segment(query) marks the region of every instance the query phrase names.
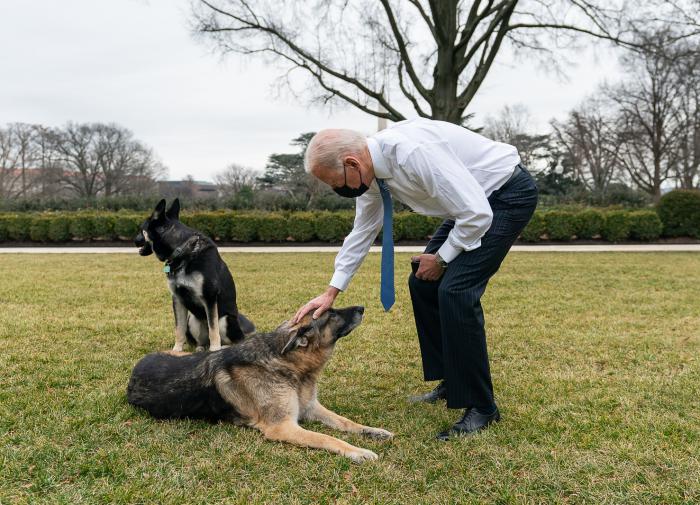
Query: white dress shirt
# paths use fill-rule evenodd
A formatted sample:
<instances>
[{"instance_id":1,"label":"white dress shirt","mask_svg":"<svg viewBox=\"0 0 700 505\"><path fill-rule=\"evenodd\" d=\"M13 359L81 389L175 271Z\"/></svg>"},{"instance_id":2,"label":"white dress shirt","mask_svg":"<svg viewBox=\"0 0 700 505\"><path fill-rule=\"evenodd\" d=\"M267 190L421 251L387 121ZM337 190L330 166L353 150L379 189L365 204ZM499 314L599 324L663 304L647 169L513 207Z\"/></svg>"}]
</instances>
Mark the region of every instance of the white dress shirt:
<instances>
[{"instance_id":1,"label":"white dress shirt","mask_svg":"<svg viewBox=\"0 0 700 505\"><path fill-rule=\"evenodd\" d=\"M487 199L490 194L501 187L511 176L520 160L516 147L493 141L453 123L420 118L399 122L367 139L376 178L384 180L393 198L402 202L419 214L454 219L455 225L438 252L445 261L450 262L462 252L478 248L481 244L481 238L491 226L492 212ZM356 200L356 212L353 229L345 239L335 261L335 270L330 285L342 290L346 289L351 279L363 261L383 224L383 205L377 182L373 181L368 190Z\"/></svg>"}]
</instances>

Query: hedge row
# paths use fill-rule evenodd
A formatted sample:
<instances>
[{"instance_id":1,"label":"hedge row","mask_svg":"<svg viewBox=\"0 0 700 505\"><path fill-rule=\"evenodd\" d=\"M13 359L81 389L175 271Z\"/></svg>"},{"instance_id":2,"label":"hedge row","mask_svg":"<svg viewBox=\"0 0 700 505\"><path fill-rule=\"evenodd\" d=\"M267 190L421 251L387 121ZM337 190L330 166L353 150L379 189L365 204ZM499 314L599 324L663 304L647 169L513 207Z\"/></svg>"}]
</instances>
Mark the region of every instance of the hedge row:
<instances>
[{"instance_id":1,"label":"hedge row","mask_svg":"<svg viewBox=\"0 0 700 505\"><path fill-rule=\"evenodd\" d=\"M286 241L305 242L316 240L327 242L341 242L353 227L354 212L342 211L333 212L253 213L222 211L183 214L181 218L184 223L220 241L227 242L282 242ZM55 212L45 213L0 214L0 242L13 241L51 242L84 241L131 241L138 232L139 227L146 216L127 213ZM440 218L430 218L407 212L396 213L394 220L394 240L426 240L440 223Z\"/></svg>"},{"instance_id":2,"label":"hedge row","mask_svg":"<svg viewBox=\"0 0 700 505\"><path fill-rule=\"evenodd\" d=\"M700 191L673 191L662 198L657 210L609 210L589 209L536 211L531 221L522 233L522 239L531 242L543 240L563 241L600 238L612 242L630 239L644 241L654 240L662 236L687 236L700 238ZM303 242L314 240L326 242L340 242L352 228L354 216L353 211L319 212L252 212L210 211L182 215L183 222L222 242L282 242L286 241ZM127 212L84 212L28 213L0 214L0 241L66 242L70 241L113 240L132 241L146 215ZM401 211L394 216L394 240L427 240L442 220Z\"/></svg>"},{"instance_id":3,"label":"hedge row","mask_svg":"<svg viewBox=\"0 0 700 505\"><path fill-rule=\"evenodd\" d=\"M629 239L644 241L654 240L660 237L663 229L663 225L657 213L652 210L620 210L604 211L593 209L589 209L581 212L557 211L536 212L532 219L521 235L522 239L531 242L547 239L555 241L569 241L575 239L592 239L599 238L611 242L617 242Z\"/></svg>"}]
</instances>

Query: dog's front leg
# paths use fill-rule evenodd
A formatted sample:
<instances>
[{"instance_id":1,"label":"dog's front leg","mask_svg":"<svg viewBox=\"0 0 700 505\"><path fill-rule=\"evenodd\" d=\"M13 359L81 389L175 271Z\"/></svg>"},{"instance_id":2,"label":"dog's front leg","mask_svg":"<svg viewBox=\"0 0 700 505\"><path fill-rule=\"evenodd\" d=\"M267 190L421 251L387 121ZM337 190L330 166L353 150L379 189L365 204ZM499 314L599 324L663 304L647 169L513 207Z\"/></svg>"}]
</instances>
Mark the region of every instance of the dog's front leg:
<instances>
[{"instance_id":1,"label":"dog's front leg","mask_svg":"<svg viewBox=\"0 0 700 505\"><path fill-rule=\"evenodd\" d=\"M188 313L187 309L177 296L173 296L173 308L175 319L175 344L172 351L182 351L186 342L187 318Z\"/></svg>"},{"instance_id":2,"label":"dog's front leg","mask_svg":"<svg viewBox=\"0 0 700 505\"><path fill-rule=\"evenodd\" d=\"M317 421L337 430L365 435L379 439L389 439L393 437L393 433L383 429L362 425L337 414L321 405L318 400L314 400L304 414L304 419L312 421Z\"/></svg>"},{"instance_id":3,"label":"dog's front leg","mask_svg":"<svg viewBox=\"0 0 700 505\"><path fill-rule=\"evenodd\" d=\"M307 430L301 427L293 419L289 418L280 423L269 425L257 426L269 440L282 441L301 446L323 449L336 453L349 458L357 463L361 463L365 461L378 459L378 455L372 451L354 446L346 442L331 436Z\"/></svg>"},{"instance_id":4,"label":"dog's front leg","mask_svg":"<svg viewBox=\"0 0 700 505\"><path fill-rule=\"evenodd\" d=\"M215 351L221 349L221 338L219 328L218 306L215 300L211 305L205 304L208 328L210 347L210 351Z\"/></svg>"}]
</instances>

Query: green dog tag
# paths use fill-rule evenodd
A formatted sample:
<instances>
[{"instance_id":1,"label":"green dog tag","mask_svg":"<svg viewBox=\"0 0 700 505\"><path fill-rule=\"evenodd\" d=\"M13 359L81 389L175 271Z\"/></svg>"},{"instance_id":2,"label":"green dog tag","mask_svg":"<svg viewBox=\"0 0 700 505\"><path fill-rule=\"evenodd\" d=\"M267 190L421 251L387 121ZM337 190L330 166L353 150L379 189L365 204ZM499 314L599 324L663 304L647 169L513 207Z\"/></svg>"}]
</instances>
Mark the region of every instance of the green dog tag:
<instances>
[{"instance_id":1,"label":"green dog tag","mask_svg":"<svg viewBox=\"0 0 700 505\"><path fill-rule=\"evenodd\" d=\"M163 272L168 273L172 272L171 271L170 265L166 264L163 268Z\"/></svg>"}]
</instances>

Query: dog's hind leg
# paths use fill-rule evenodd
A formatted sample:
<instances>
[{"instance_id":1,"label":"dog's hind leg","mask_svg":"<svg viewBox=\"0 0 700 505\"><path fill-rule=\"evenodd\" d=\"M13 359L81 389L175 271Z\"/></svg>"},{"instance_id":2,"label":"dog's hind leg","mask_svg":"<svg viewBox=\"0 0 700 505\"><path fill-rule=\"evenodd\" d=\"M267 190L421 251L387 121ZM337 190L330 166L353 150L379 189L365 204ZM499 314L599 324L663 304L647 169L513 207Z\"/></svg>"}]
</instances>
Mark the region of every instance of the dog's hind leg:
<instances>
[{"instance_id":1,"label":"dog's hind leg","mask_svg":"<svg viewBox=\"0 0 700 505\"><path fill-rule=\"evenodd\" d=\"M342 455L351 459L357 463L361 463L365 461L378 459L378 455L372 451L354 446L342 440L323 434L307 430L301 427L290 417L279 423L268 425L257 425L267 439L286 442L301 446L322 449Z\"/></svg>"},{"instance_id":2,"label":"dog's hind leg","mask_svg":"<svg viewBox=\"0 0 700 505\"><path fill-rule=\"evenodd\" d=\"M177 296L173 296L173 308L175 319L175 344L172 351L182 351L187 339L186 335L188 322L188 313L187 309Z\"/></svg>"},{"instance_id":3,"label":"dog's hind leg","mask_svg":"<svg viewBox=\"0 0 700 505\"><path fill-rule=\"evenodd\" d=\"M216 301L209 306L205 304L206 316L207 316L208 330L210 346L210 351L215 351L221 349L221 339L219 327L218 306Z\"/></svg>"},{"instance_id":4,"label":"dog's hind leg","mask_svg":"<svg viewBox=\"0 0 700 505\"><path fill-rule=\"evenodd\" d=\"M383 429L362 425L335 413L326 408L316 400L304 412L304 419L312 421L318 421L329 427L342 431L361 434L380 439L389 439L393 437L392 433Z\"/></svg>"}]
</instances>

